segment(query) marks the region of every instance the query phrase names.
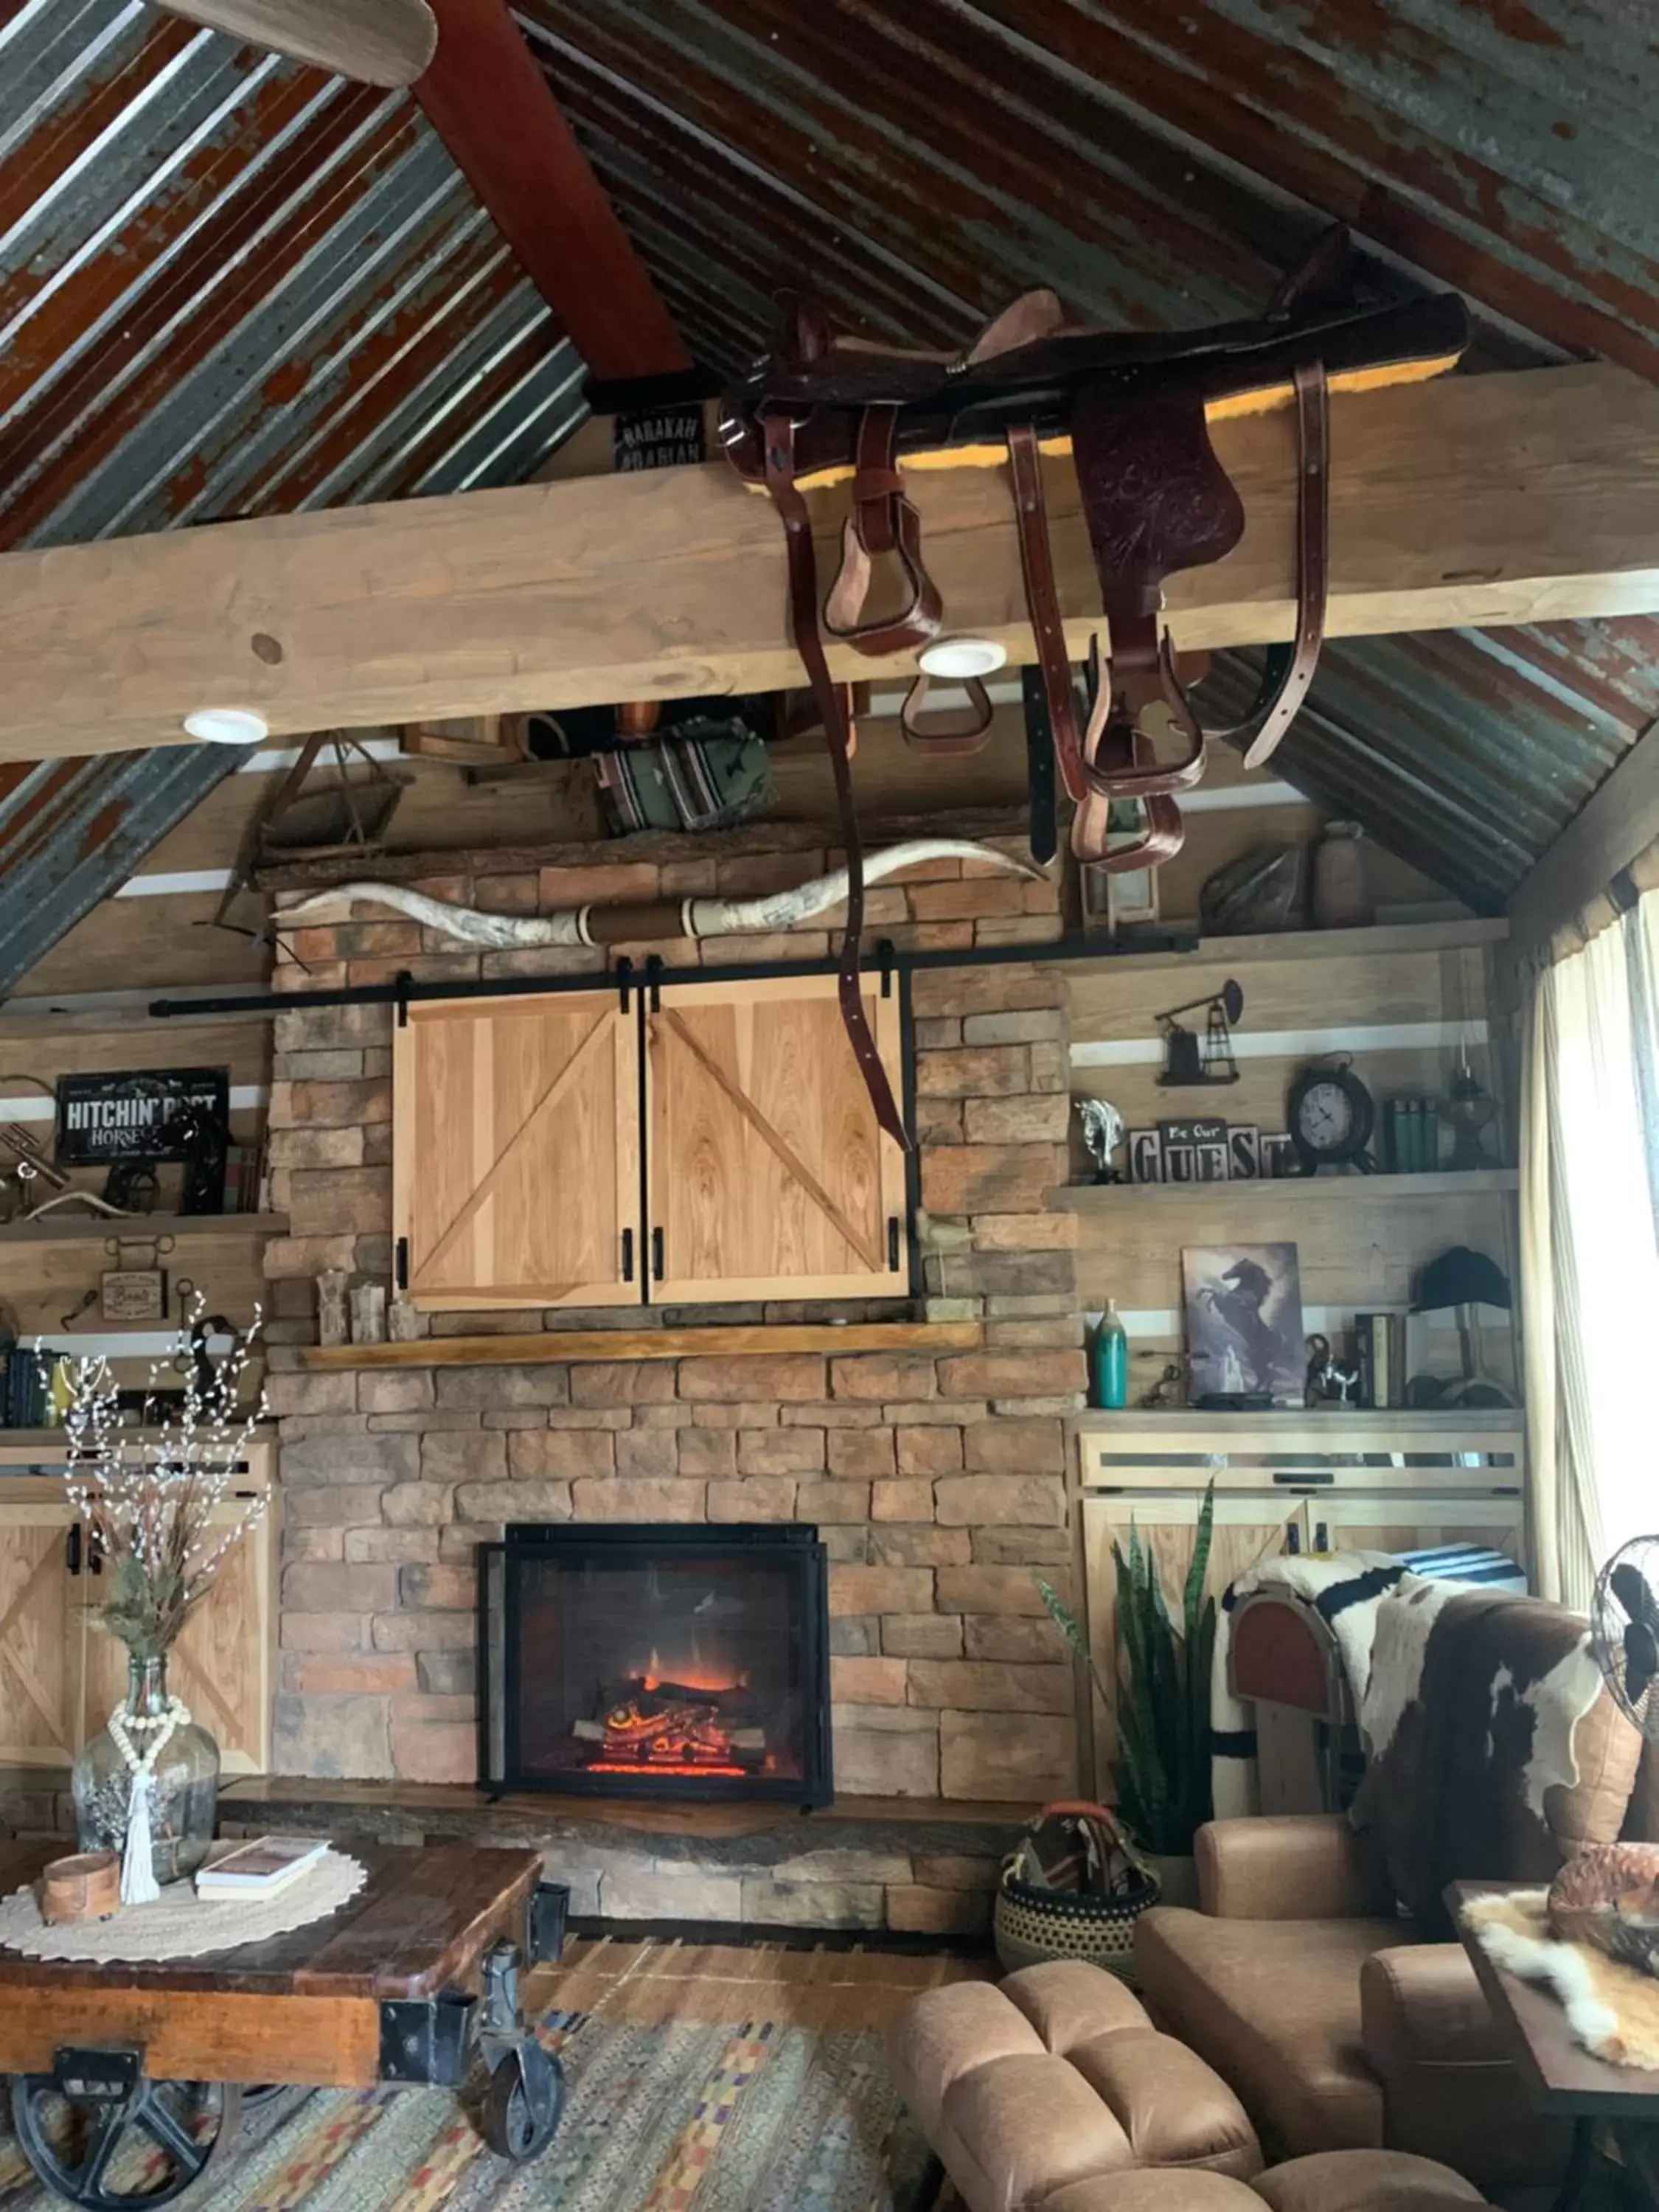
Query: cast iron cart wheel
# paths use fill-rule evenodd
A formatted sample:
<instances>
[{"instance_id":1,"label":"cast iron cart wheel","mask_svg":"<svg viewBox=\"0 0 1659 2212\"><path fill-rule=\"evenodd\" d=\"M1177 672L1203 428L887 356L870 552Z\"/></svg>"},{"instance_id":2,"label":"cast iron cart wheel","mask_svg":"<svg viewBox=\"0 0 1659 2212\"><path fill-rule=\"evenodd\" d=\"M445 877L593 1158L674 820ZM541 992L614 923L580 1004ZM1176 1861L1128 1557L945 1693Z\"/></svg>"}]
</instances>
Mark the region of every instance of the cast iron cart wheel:
<instances>
[{"instance_id":1,"label":"cast iron cart wheel","mask_svg":"<svg viewBox=\"0 0 1659 2212\"><path fill-rule=\"evenodd\" d=\"M12 2120L23 2154L40 2182L59 2197L91 2212L155 2212L204 2196L224 2159L234 2150L240 2134L241 2092L239 2084L139 2080L124 2098L82 2101L66 2097L52 2074L11 2076Z\"/></svg>"},{"instance_id":2,"label":"cast iron cart wheel","mask_svg":"<svg viewBox=\"0 0 1659 2212\"><path fill-rule=\"evenodd\" d=\"M501 2156L520 2163L533 2159L549 2144L559 2125L564 2098L563 2074L560 2062L545 2051L533 2037L529 2037L499 2062L490 2077L482 2112L481 2132L489 2148Z\"/></svg>"}]
</instances>

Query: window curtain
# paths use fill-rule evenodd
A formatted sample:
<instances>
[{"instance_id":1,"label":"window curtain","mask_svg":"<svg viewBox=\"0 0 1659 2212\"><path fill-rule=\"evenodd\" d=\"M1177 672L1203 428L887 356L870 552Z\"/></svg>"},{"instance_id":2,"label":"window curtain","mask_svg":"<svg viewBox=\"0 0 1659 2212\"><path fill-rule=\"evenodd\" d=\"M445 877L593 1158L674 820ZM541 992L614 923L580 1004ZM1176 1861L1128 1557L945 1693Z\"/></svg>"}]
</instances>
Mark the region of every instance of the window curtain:
<instances>
[{"instance_id":1,"label":"window curtain","mask_svg":"<svg viewBox=\"0 0 1659 2212\"><path fill-rule=\"evenodd\" d=\"M1532 996L1522 1091L1521 1240L1534 1565L1538 1591L1582 1611L1588 1607L1598 1565L1632 1534L1659 1529L1659 1473L1653 1441L1659 1373L1659 891L1647 892L1611 925L1541 973Z\"/></svg>"}]
</instances>

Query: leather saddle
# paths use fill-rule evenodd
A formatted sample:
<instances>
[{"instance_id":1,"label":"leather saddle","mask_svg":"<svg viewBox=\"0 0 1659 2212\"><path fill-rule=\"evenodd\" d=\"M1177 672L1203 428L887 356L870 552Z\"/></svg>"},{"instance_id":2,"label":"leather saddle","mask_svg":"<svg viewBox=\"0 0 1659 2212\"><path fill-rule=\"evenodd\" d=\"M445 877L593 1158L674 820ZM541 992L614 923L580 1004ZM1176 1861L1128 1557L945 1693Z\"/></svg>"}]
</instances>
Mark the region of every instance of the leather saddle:
<instances>
[{"instance_id":1,"label":"leather saddle","mask_svg":"<svg viewBox=\"0 0 1659 2212\"><path fill-rule=\"evenodd\" d=\"M915 649L939 635L945 611L925 562L919 515L905 489L904 468L1007 465L1042 694L1060 779L1073 805L1071 849L1082 863L1112 871L1155 866L1179 850L1183 833L1176 794L1202 777L1206 738L1232 741L1252 767L1268 759L1308 691L1322 640L1328 562L1328 392L1428 378L1455 365L1470 335L1465 303L1450 293L1364 307L1350 303L1348 234L1334 226L1279 288L1261 317L1181 334L1121 333L1070 325L1052 290L1023 295L957 354L904 350L830 332L820 315L790 297L783 339L725 401L720 437L738 475L770 495L787 533L791 630L828 732L852 877L842 974L842 1013L884 1127L908 1141L864 1018L857 977L863 891L849 769L854 739L846 694L830 677L826 638L876 657ZM1243 534L1244 507L1209 441L1212 420L1290 404L1297 410L1297 611L1294 641L1269 648L1258 696L1241 723L1206 731L1189 702L1161 616L1166 577L1223 558ZM1092 649L1082 713L1059 605L1044 500L1042 456L1070 453L1100 585L1109 650ZM992 708L981 684L969 682L968 720L943 731L921 720L928 678L921 675L907 697L902 722L908 740L926 750L959 754L986 741ZM807 490L850 479L839 570L822 603ZM1125 836L1111 810L1132 801L1141 827ZM872 612L878 586L896 581L896 606Z\"/></svg>"}]
</instances>

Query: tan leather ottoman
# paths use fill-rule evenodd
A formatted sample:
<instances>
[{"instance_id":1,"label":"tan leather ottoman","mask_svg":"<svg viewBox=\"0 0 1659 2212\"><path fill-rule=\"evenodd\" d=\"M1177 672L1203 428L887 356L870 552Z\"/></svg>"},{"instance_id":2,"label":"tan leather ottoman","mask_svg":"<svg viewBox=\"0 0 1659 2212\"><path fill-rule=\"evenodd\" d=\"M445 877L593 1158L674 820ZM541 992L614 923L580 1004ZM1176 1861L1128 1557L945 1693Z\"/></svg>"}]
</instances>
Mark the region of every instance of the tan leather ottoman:
<instances>
[{"instance_id":1,"label":"tan leather ottoman","mask_svg":"<svg viewBox=\"0 0 1659 2212\"><path fill-rule=\"evenodd\" d=\"M1042 2203L1071 2183L1148 2167L1177 2167L1198 2179L1247 2179L1261 2167L1256 2136L1237 2099L1207 2064L1181 2043L1156 2031L1138 2000L1113 1976L1085 1963L1057 1962L1018 1972L1000 1985L962 1983L921 1994L901 2012L889 2033L889 2054L905 2098L971 2212L1009 2212ZM1121 2212L1155 2212L1127 2198ZM1218 2193L1212 2212L1228 2212L1224 2192ZM1210 2212L1209 2200L1194 2197L1194 2212ZM1261 2212L1254 2198L1244 2212Z\"/></svg>"},{"instance_id":2,"label":"tan leather ottoman","mask_svg":"<svg viewBox=\"0 0 1659 2212\"><path fill-rule=\"evenodd\" d=\"M1415 2155L1383 2150L1354 2149L1310 2154L1261 2172L1247 2185L1210 2172L1158 2168L1107 2174L1073 2183L1032 2203L1029 2212L1262 2212L1263 2200L1273 2212L1468 2212L1486 2203L1479 2191L1446 2166Z\"/></svg>"}]
</instances>

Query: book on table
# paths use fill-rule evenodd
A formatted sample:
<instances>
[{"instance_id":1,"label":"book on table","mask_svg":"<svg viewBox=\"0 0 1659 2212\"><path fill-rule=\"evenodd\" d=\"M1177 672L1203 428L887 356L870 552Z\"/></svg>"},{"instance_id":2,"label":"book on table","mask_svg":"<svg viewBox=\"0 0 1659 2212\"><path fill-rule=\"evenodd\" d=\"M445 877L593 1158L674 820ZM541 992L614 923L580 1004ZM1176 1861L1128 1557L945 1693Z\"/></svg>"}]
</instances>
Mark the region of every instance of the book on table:
<instances>
[{"instance_id":1,"label":"book on table","mask_svg":"<svg viewBox=\"0 0 1659 2212\"><path fill-rule=\"evenodd\" d=\"M329 1847L328 1838L270 1835L249 1841L200 1869L195 1880L198 1894L209 1896L267 1895L284 1887L314 1866Z\"/></svg>"}]
</instances>

